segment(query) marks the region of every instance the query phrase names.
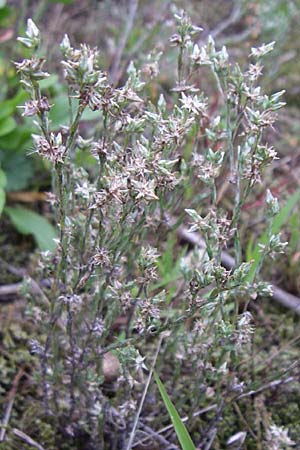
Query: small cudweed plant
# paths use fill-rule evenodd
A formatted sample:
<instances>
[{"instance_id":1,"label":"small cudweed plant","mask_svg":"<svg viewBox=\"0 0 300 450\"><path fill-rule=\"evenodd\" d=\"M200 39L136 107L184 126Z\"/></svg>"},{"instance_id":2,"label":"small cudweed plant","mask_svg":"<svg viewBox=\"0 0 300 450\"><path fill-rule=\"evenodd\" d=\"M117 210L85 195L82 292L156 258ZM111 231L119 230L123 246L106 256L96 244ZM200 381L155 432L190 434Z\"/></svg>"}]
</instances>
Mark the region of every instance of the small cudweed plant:
<instances>
[{"instance_id":1,"label":"small cudweed plant","mask_svg":"<svg viewBox=\"0 0 300 450\"><path fill-rule=\"evenodd\" d=\"M53 193L48 197L54 209L59 237L55 251L41 256L38 272L48 282L37 317L40 321L41 338L31 342L31 350L39 361L45 414L64 419L66 433L74 437L79 428L85 429L91 442L103 442L104 434L118 421L120 431L129 430L136 410L136 386L143 382L144 358L138 351L143 342L150 342L163 331L170 330L172 334L164 348L166 356L172 341L177 343L176 355L188 360L200 380L191 399L191 410L208 398L215 397L220 411L229 392L243 392L244 384L235 368L236 357L250 345L254 330L250 313L239 314L239 300L269 294L270 288L262 282L251 284L246 280L251 265L243 263L240 233L241 208L255 185L260 182L264 168L276 158L276 152L264 140L264 130L273 125L282 93L266 96L257 83L262 72L262 57L272 49L273 43L251 50L249 67L243 72L238 65L233 65L225 47L218 51L212 38L202 48L192 42L201 29L192 25L186 13L176 13L177 32L171 37L171 44L179 49L177 82L171 104L160 94L156 104L147 99L146 88L152 78L159 75L159 54L150 72L149 62L144 74L131 62L124 85L117 87L110 84L108 74L99 67L99 51L84 44L74 49L66 35L61 43L62 65L69 98L70 116L69 126L53 132L49 118L52 102L41 94L39 81L49 76L44 70L45 60L37 55L41 34L30 18L25 37L18 40L32 51L32 57L16 64L23 86L30 95L23 114L36 117L37 132L33 137L36 152L51 163L53 175ZM181 264L186 289L180 299L180 308L175 304L171 313L165 283L160 284L158 265L168 218L185 210L191 221L190 232L199 231L205 240L206 250L202 255L196 251L191 264ZM202 66L210 66L222 101L218 113L210 117L208 110L209 100L197 87L197 78ZM229 168L233 192L233 210L225 213L218 205L218 192L223 174ZM221 252L232 240L234 245L235 268L227 271L221 264ZM95 133L81 125L82 115L87 108L98 113ZM262 249L266 256L281 252L284 246L277 236L271 236L268 248ZM87 170L77 165L77 152L89 152L95 163ZM105 393L104 381L118 379L117 396L113 403ZM271 221L279 206L269 192L267 198ZM194 186L195 197L187 205L185 193L188 185ZM230 313L233 302L236 314ZM192 149L188 155L186 145ZM110 369L109 361L116 365ZM199 192L204 200L199 202Z\"/></svg>"}]
</instances>

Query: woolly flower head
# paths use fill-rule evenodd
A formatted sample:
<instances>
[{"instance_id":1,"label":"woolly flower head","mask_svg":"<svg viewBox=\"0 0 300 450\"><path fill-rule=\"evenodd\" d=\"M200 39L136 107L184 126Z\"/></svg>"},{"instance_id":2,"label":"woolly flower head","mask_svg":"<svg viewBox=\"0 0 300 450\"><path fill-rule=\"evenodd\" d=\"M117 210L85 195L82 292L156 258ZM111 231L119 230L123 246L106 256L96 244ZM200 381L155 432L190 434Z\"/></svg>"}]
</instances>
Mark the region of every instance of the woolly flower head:
<instances>
[{"instance_id":1,"label":"woolly flower head","mask_svg":"<svg viewBox=\"0 0 300 450\"><path fill-rule=\"evenodd\" d=\"M288 435L288 430L283 427L280 427L275 424L272 424L267 431L266 436L267 437L266 444L268 449L271 450L277 450L288 449L295 445L295 442L291 440L289 436Z\"/></svg>"}]
</instances>

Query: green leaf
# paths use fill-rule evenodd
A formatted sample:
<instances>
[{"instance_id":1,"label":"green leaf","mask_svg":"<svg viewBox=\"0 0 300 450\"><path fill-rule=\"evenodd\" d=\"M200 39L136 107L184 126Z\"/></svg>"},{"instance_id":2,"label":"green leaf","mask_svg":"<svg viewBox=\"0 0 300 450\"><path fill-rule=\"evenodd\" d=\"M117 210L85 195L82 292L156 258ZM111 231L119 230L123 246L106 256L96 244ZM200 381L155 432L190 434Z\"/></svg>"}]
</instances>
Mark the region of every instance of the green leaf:
<instances>
[{"instance_id":1,"label":"green leaf","mask_svg":"<svg viewBox=\"0 0 300 450\"><path fill-rule=\"evenodd\" d=\"M5 202L6 197L4 189L0 187L0 217L4 208Z\"/></svg>"},{"instance_id":2,"label":"green leaf","mask_svg":"<svg viewBox=\"0 0 300 450\"><path fill-rule=\"evenodd\" d=\"M53 103L54 104L49 113L49 117L51 121L51 125L53 130L59 129L61 125L69 125L70 114L67 93L58 96L54 98ZM88 108L86 108L82 114L81 121L88 121L99 120L101 113L98 111L93 111ZM77 99L74 99L72 103L73 103L74 113L78 107L79 103Z\"/></svg>"},{"instance_id":3,"label":"green leaf","mask_svg":"<svg viewBox=\"0 0 300 450\"><path fill-rule=\"evenodd\" d=\"M33 177L34 173L34 167L31 160L23 154L13 153L9 154L4 154L5 158L1 161L7 177L7 182L6 189L8 192L21 190L27 187L29 183L29 180ZM1 154L0 157L1 160Z\"/></svg>"},{"instance_id":4,"label":"green leaf","mask_svg":"<svg viewBox=\"0 0 300 450\"><path fill-rule=\"evenodd\" d=\"M25 91L21 90L14 97L5 100L0 103L0 119L2 119L11 115L16 111L16 107L22 105L27 98L28 98L28 94Z\"/></svg>"},{"instance_id":5,"label":"green leaf","mask_svg":"<svg viewBox=\"0 0 300 450\"><path fill-rule=\"evenodd\" d=\"M12 9L7 6L4 6L0 8L0 22L4 21L5 19L11 15Z\"/></svg>"},{"instance_id":6,"label":"green leaf","mask_svg":"<svg viewBox=\"0 0 300 450\"><path fill-rule=\"evenodd\" d=\"M81 150L78 150L75 156L75 162L78 167L82 167L87 168L93 166L94 166L98 163L97 162L96 158L92 156L89 152Z\"/></svg>"},{"instance_id":7,"label":"green leaf","mask_svg":"<svg viewBox=\"0 0 300 450\"><path fill-rule=\"evenodd\" d=\"M69 123L69 112L68 99L66 95L62 95L55 98L53 104L54 102L54 104L49 113L49 118L51 121L51 126L53 130L55 130L59 129L61 125L68 125Z\"/></svg>"},{"instance_id":8,"label":"green leaf","mask_svg":"<svg viewBox=\"0 0 300 450\"><path fill-rule=\"evenodd\" d=\"M168 412L173 424L179 441L183 450L196 450L196 449L188 432L177 411L171 400L168 395L166 390L163 384L159 378L156 372L154 372L154 377L161 395Z\"/></svg>"},{"instance_id":9,"label":"green leaf","mask_svg":"<svg viewBox=\"0 0 300 450\"><path fill-rule=\"evenodd\" d=\"M59 78L58 75L54 74L52 74L47 78L39 81L38 83L41 90L45 90L50 88L51 87L55 85L59 82Z\"/></svg>"},{"instance_id":10,"label":"green leaf","mask_svg":"<svg viewBox=\"0 0 300 450\"><path fill-rule=\"evenodd\" d=\"M246 261L251 261L253 259L252 257L254 249L254 240L252 235L247 242L246 253Z\"/></svg>"},{"instance_id":11,"label":"green leaf","mask_svg":"<svg viewBox=\"0 0 300 450\"><path fill-rule=\"evenodd\" d=\"M86 108L83 113L82 116L81 120L84 121L88 121L99 120L99 117L101 117L101 112L96 110L97 111L93 111L89 108Z\"/></svg>"},{"instance_id":12,"label":"green leaf","mask_svg":"<svg viewBox=\"0 0 300 450\"><path fill-rule=\"evenodd\" d=\"M16 128L16 124L15 120L11 117L7 117L0 120L0 137L5 135L9 133Z\"/></svg>"},{"instance_id":13,"label":"green leaf","mask_svg":"<svg viewBox=\"0 0 300 450\"><path fill-rule=\"evenodd\" d=\"M8 134L2 137L0 143L0 148L6 152L9 151L13 151L18 153L23 151L25 147L27 150L33 147L31 137L32 132L36 131L36 130L26 125L22 126L23 125L18 125L18 127Z\"/></svg>"},{"instance_id":14,"label":"green leaf","mask_svg":"<svg viewBox=\"0 0 300 450\"><path fill-rule=\"evenodd\" d=\"M272 234L278 234L283 226L287 221L291 212L296 204L300 198L300 191L296 191L289 199L285 205L281 209L278 214L274 217L273 221L272 230L271 229ZM260 249L260 244L264 245L268 243L268 233L266 230L259 240L253 251L252 250L251 258L254 262L246 278L246 281L253 282L255 274L257 268L260 263L262 256Z\"/></svg>"},{"instance_id":15,"label":"green leaf","mask_svg":"<svg viewBox=\"0 0 300 450\"><path fill-rule=\"evenodd\" d=\"M15 107L7 100L6 100L0 103L0 119L2 119L11 115L12 115L15 109Z\"/></svg>"},{"instance_id":16,"label":"green leaf","mask_svg":"<svg viewBox=\"0 0 300 450\"><path fill-rule=\"evenodd\" d=\"M167 240L166 247L165 251L164 252L158 262L159 271L162 278L165 274L166 274L170 273L174 267L174 250L176 243L176 239L174 236L170 235Z\"/></svg>"},{"instance_id":17,"label":"green leaf","mask_svg":"<svg viewBox=\"0 0 300 450\"><path fill-rule=\"evenodd\" d=\"M175 282L182 278L181 266L182 258L186 255L187 251L187 247L183 247L182 251L174 262L174 250L176 242L174 236L170 235L167 240L165 252L161 256L158 260L157 264L160 276L160 281L152 286L151 285L151 289L160 289L169 285L167 290L166 303L167 305L171 301L173 297L176 290L175 286L170 284Z\"/></svg>"},{"instance_id":18,"label":"green leaf","mask_svg":"<svg viewBox=\"0 0 300 450\"><path fill-rule=\"evenodd\" d=\"M0 171L0 188L5 188L7 181L6 176L3 170L1 168Z\"/></svg>"},{"instance_id":19,"label":"green leaf","mask_svg":"<svg viewBox=\"0 0 300 450\"><path fill-rule=\"evenodd\" d=\"M27 235L31 233L34 237L40 250L44 251L49 250L51 251L55 249L56 245L54 240L57 236L54 227L50 224L46 218L28 209L21 207L6 207L5 211L9 216L12 222L20 233Z\"/></svg>"},{"instance_id":20,"label":"green leaf","mask_svg":"<svg viewBox=\"0 0 300 450\"><path fill-rule=\"evenodd\" d=\"M290 230L289 230L291 234L289 245L290 249L292 255L296 252L299 246L300 241L299 236L300 238L299 221L299 216L298 212L296 212L291 216L290 223Z\"/></svg>"},{"instance_id":21,"label":"green leaf","mask_svg":"<svg viewBox=\"0 0 300 450\"><path fill-rule=\"evenodd\" d=\"M185 209L185 212L191 217L193 221L198 222L200 219L201 221L201 216L199 216L199 214L193 209Z\"/></svg>"}]
</instances>

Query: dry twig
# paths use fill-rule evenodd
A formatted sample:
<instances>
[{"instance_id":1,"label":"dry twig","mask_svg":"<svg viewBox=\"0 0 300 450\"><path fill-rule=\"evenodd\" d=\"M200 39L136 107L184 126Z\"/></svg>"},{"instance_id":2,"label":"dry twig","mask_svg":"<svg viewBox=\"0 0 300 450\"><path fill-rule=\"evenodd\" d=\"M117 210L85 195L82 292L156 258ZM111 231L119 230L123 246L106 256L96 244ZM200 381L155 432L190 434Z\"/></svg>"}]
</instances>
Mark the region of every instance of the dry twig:
<instances>
[{"instance_id":1,"label":"dry twig","mask_svg":"<svg viewBox=\"0 0 300 450\"><path fill-rule=\"evenodd\" d=\"M131 0L129 3L129 9L128 16L126 19L126 24L123 32L118 43L117 48L116 55L115 53L113 64L110 72L111 78L114 84L117 84L120 78L120 66L122 55L126 46L129 37L133 27L136 14L138 7L138 0Z\"/></svg>"},{"instance_id":2,"label":"dry twig","mask_svg":"<svg viewBox=\"0 0 300 450\"><path fill-rule=\"evenodd\" d=\"M25 433L22 431L16 428L13 428L12 430L13 434L31 446L37 449L38 450L45 450L45 448L38 443Z\"/></svg>"},{"instance_id":3,"label":"dry twig","mask_svg":"<svg viewBox=\"0 0 300 450\"><path fill-rule=\"evenodd\" d=\"M152 364L142 396L135 418L134 423L129 439L126 449L129 450L133 447L132 446L137 428L139 420L139 419L142 409L146 396L152 377L157 358L161 347L162 342L166 334L162 333L159 339L158 345L155 354Z\"/></svg>"},{"instance_id":4,"label":"dry twig","mask_svg":"<svg viewBox=\"0 0 300 450\"><path fill-rule=\"evenodd\" d=\"M0 442L3 442L4 440L7 428L11 414L12 409L20 380L24 374L24 370L22 369L21 368L14 378L10 392L8 394L8 402L2 423L2 427L0 431Z\"/></svg>"}]
</instances>

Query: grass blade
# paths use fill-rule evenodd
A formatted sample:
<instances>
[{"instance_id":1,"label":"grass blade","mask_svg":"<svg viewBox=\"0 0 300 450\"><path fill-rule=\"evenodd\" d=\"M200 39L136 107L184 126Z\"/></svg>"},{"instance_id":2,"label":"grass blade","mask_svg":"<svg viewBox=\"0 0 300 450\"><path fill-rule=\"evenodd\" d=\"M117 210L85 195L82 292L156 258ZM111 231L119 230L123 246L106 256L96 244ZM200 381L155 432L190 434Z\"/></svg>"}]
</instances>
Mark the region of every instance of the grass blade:
<instances>
[{"instance_id":1,"label":"grass blade","mask_svg":"<svg viewBox=\"0 0 300 450\"><path fill-rule=\"evenodd\" d=\"M173 424L179 441L183 450L196 450L196 449L188 432L177 411L171 400L168 395L166 390L163 384L159 378L156 372L154 372L154 377L161 395L165 405L167 409Z\"/></svg>"}]
</instances>

